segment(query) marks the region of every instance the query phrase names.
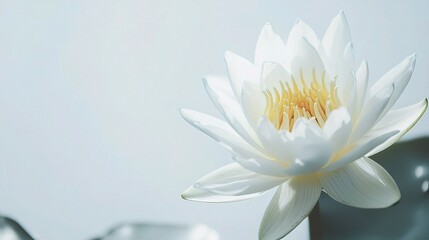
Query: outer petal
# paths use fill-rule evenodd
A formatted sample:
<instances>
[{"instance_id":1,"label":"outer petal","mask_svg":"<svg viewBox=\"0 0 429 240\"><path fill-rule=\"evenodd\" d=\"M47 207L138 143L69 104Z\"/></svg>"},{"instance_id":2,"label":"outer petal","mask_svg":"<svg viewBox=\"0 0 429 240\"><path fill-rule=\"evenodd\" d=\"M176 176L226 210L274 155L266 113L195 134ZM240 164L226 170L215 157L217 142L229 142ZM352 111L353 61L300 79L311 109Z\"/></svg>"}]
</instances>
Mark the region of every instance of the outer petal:
<instances>
[{"instance_id":1,"label":"outer petal","mask_svg":"<svg viewBox=\"0 0 429 240\"><path fill-rule=\"evenodd\" d=\"M348 148L344 149L335 155L329 164L322 169L323 172L326 172L335 170L345 166L350 163L366 155L371 151L380 145L399 132L400 131L393 131L378 135L370 135L366 136L353 146L353 145Z\"/></svg>"},{"instance_id":2,"label":"outer petal","mask_svg":"<svg viewBox=\"0 0 429 240\"><path fill-rule=\"evenodd\" d=\"M181 195L182 198L186 200L202 202L219 203L226 202L230 202L241 201L253 198L261 195L265 192L254 193L252 194L233 196L235 195L221 195L205 190L196 188L192 186L191 186L183 193Z\"/></svg>"},{"instance_id":3,"label":"outer petal","mask_svg":"<svg viewBox=\"0 0 429 240\"><path fill-rule=\"evenodd\" d=\"M273 177L259 174L246 169L236 163L232 163L214 171L197 181L193 186L196 188L205 190L222 195L246 195L266 191L285 182L289 178Z\"/></svg>"},{"instance_id":4,"label":"outer petal","mask_svg":"<svg viewBox=\"0 0 429 240\"><path fill-rule=\"evenodd\" d=\"M372 128L374 127L381 116L380 115L383 111L390 100L394 91L394 85L389 85L382 89L375 95L370 99L368 101L365 105L359 117L356 121L351 138L351 144L358 140L364 135Z\"/></svg>"},{"instance_id":5,"label":"outer petal","mask_svg":"<svg viewBox=\"0 0 429 240\"><path fill-rule=\"evenodd\" d=\"M262 30L260 34L256 45L255 54L255 64L257 68L260 68L264 62L269 61L274 61L284 65L286 56L284 43L279 35L274 32L270 23L266 23Z\"/></svg>"},{"instance_id":6,"label":"outer petal","mask_svg":"<svg viewBox=\"0 0 429 240\"><path fill-rule=\"evenodd\" d=\"M180 109L180 112L183 118L189 123L198 129L214 139L219 142L231 152L236 155L245 156L245 157L256 156L260 157L265 158L265 155L257 150L251 146L245 141L225 122L211 116L198 112L192 110L184 109Z\"/></svg>"},{"instance_id":7,"label":"outer petal","mask_svg":"<svg viewBox=\"0 0 429 240\"><path fill-rule=\"evenodd\" d=\"M226 78L220 77L211 76L203 78L203 82L207 92L212 101L229 124L242 138L255 148L260 149L260 145L256 135L253 130L249 125L241 107L239 103L235 97L230 86ZM256 104L252 105L256 108ZM256 98L255 100L261 100Z\"/></svg>"},{"instance_id":8,"label":"outer petal","mask_svg":"<svg viewBox=\"0 0 429 240\"><path fill-rule=\"evenodd\" d=\"M316 179L292 178L292 179L281 185L278 189L266 210L259 230L259 239L264 240L280 239L286 235L296 227L310 212L318 201L321 190L319 183Z\"/></svg>"},{"instance_id":9,"label":"outer petal","mask_svg":"<svg viewBox=\"0 0 429 240\"><path fill-rule=\"evenodd\" d=\"M278 177L287 177L286 170L287 166L283 163L277 160L268 159L259 157L251 157L233 156L233 160L245 168L257 173L264 175Z\"/></svg>"},{"instance_id":10,"label":"outer petal","mask_svg":"<svg viewBox=\"0 0 429 240\"><path fill-rule=\"evenodd\" d=\"M395 88L389 101L385 108L381 114L382 117L390 110L393 105L397 100L407 85L412 74L414 70L415 65L416 55L414 54L405 59L400 63L389 71L378 80L370 89L370 95L374 95L386 86L394 84Z\"/></svg>"},{"instance_id":11,"label":"outer petal","mask_svg":"<svg viewBox=\"0 0 429 240\"><path fill-rule=\"evenodd\" d=\"M334 199L340 202L354 207L367 208L383 208L388 207L400 200L400 192L395 182L385 169L369 158L364 157L342 168L332 172L325 173L319 176L323 190Z\"/></svg>"},{"instance_id":12,"label":"outer petal","mask_svg":"<svg viewBox=\"0 0 429 240\"><path fill-rule=\"evenodd\" d=\"M230 83L235 95L237 100L240 101L241 99L241 94L242 86L245 81L249 81L255 83L259 83L259 74L255 66L246 59L242 57L231 52L227 51L224 55L228 71L229 79Z\"/></svg>"},{"instance_id":13,"label":"outer petal","mask_svg":"<svg viewBox=\"0 0 429 240\"><path fill-rule=\"evenodd\" d=\"M393 144L397 141L413 127L422 116L426 110L428 106L428 100L424 99L418 103L410 106L388 112L380 122L371 130L370 134L383 134L383 133L395 130L399 130L400 132L390 138L382 144L377 147L367 154L367 156L371 156L387 148Z\"/></svg>"}]
</instances>

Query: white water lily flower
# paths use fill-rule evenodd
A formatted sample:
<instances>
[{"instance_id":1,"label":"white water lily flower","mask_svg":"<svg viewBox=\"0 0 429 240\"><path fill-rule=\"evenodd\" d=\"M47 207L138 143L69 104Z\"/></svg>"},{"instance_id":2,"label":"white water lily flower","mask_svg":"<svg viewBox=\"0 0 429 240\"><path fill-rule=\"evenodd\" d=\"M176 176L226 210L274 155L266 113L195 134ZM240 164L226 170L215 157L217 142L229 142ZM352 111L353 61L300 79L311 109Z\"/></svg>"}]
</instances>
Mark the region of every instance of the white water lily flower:
<instances>
[{"instance_id":1,"label":"white water lily flower","mask_svg":"<svg viewBox=\"0 0 429 240\"><path fill-rule=\"evenodd\" d=\"M348 25L344 15L341 11L333 20L320 41L311 28L302 21L296 21L285 44L268 23L264 27L257 42L254 64L231 52L224 53L230 79L219 77L206 77L203 81L210 98L225 118L226 122L196 111L181 109L181 113L185 120L216 140L232 153L233 163L216 170L199 180L182 194L183 199L208 202L224 202L248 199L262 194L271 188L278 187L264 215L259 232L259 239L280 239L296 227L310 212L317 202L322 190L337 201L351 206L363 208L382 208L390 206L400 200L400 192L392 177L379 165L368 157L389 147L404 135L420 118L427 107L427 98L414 105L394 110L390 110L408 83L415 67L415 54L411 55L390 70L369 88L368 83L368 66L366 60L355 70L352 43Z\"/></svg>"}]
</instances>

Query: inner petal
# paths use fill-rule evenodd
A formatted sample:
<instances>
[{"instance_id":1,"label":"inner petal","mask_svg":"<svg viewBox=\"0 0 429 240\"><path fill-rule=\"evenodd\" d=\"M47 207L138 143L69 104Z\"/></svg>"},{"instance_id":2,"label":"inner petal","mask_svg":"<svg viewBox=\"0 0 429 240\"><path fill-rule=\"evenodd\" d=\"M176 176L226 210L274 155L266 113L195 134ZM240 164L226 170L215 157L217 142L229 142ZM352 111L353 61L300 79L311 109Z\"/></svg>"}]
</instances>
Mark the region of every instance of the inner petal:
<instances>
[{"instance_id":1,"label":"inner petal","mask_svg":"<svg viewBox=\"0 0 429 240\"><path fill-rule=\"evenodd\" d=\"M326 75L324 71L319 77L314 69L312 73L312 79L309 81L304 79L304 75L301 69L299 76L291 76L291 81L281 81L278 87L274 87L271 89L264 90L266 101L265 115L278 130L286 130L291 131L298 118L303 117L316 122L322 129L331 111L341 106L340 100L338 96L338 88L336 84L336 79L332 80L326 80ZM329 85L326 82L328 81Z\"/></svg>"}]
</instances>

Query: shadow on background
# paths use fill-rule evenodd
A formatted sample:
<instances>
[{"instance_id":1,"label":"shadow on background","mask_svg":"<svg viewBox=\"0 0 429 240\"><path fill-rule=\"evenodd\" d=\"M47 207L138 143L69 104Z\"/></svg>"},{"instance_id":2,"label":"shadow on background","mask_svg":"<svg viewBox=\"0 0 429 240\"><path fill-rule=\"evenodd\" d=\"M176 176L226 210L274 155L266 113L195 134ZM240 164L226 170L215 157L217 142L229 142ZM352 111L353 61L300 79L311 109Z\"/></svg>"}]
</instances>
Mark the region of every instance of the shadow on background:
<instances>
[{"instance_id":1,"label":"shadow on background","mask_svg":"<svg viewBox=\"0 0 429 240\"><path fill-rule=\"evenodd\" d=\"M350 207L337 202L325 194L323 194L319 202L319 213L311 216L310 225L316 232L312 232L312 240L326 239L329 240L343 239L354 240L390 240L394 239L409 240L420 240L429 239L429 137L426 137L406 142L396 144L384 151L372 157L389 172L396 182L401 192L401 198L400 202L390 208L382 209L362 209Z\"/></svg>"}]
</instances>

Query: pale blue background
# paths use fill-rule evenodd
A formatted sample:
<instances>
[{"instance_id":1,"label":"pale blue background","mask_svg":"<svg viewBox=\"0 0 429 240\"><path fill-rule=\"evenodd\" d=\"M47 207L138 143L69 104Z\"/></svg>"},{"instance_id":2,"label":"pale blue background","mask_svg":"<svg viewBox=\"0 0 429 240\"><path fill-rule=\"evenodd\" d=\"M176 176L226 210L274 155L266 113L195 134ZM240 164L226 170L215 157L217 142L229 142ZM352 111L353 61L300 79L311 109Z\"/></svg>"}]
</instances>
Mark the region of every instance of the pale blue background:
<instances>
[{"instance_id":1,"label":"pale blue background","mask_svg":"<svg viewBox=\"0 0 429 240\"><path fill-rule=\"evenodd\" d=\"M429 94L429 67L428 6L425 1L404 2L400 4L392 1L330 1L108 1L0 1L0 213L15 217L41 238L67 240L86 239L123 220L190 223L203 222L215 228L225 240L256 239L260 220L272 193L249 201L229 204L203 204L184 201L179 196L180 192L206 173L231 161L227 152L210 139L191 127L179 116L178 107L187 107L218 115L205 93L200 78L206 74L226 74L222 53L229 49L252 60L257 35L264 23L268 20L284 38L297 17L304 19L320 36L341 8L345 11L351 28L357 60L368 59L370 66L370 76L372 82L408 55L417 52L416 70L408 87L396 106L404 106L418 101ZM428 114L405 137L410 138L429 134ZM302 240L307 236L305 226L297 233Z\"/></svg>"}]
</instances>

